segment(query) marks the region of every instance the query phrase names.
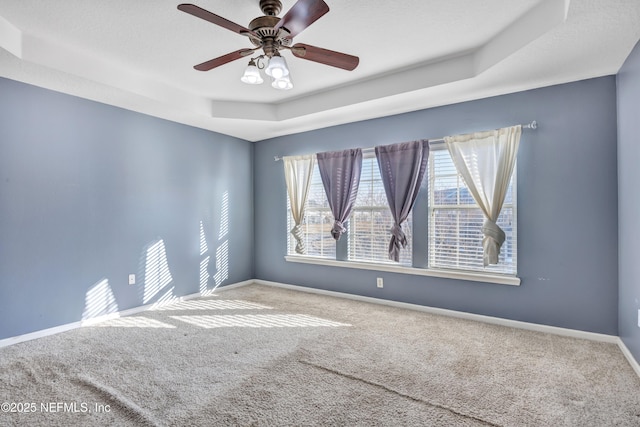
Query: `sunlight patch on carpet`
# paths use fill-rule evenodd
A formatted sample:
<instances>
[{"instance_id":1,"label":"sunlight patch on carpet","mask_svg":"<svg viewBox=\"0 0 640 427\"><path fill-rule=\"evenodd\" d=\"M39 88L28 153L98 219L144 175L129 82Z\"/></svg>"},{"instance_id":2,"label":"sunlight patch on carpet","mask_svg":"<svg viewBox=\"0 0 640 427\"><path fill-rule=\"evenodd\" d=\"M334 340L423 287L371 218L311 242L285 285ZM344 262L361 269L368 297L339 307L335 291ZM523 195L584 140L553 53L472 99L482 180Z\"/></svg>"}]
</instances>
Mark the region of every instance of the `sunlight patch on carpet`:
<instances>
[{"instance_id":1,"label":"sunlight patch on carpet","mask_svg":"<svg viewBox=\"0 0 640 427\"><path fill-rule=\"evenodd\" d=\"M160 311L171 310L236 310L240 309L253 310L272 309L272 307L240 300L193 300L189 301L183 301L154 309Z\"/></svg>"},{"instance_id":2,"label":"sunlight patch on carpet","mask_svg":"<svg viewBox=\"0 0 640 427\"><path fill-rule=\"evenodd\" d=\"M94 325L94 326L105 327L115 327L138 328L176 328L176 326L165 323L157 320L144 317L135 317L126 317L111 319Z\"/></svg>"},{"instance_id":3,"label":"sunlight patch on carpet","mask_svg":"<svg viewBox=\"0 0 640 427\"><path fill-rule=\"evenodd\" d=\"M205 315L183 316L170 316L171 318L204 328L240 327L263 328L286 327L336 327L351 326L351 325L300 314L279 314L277 315Z\"/></svg>"}]
</instances>

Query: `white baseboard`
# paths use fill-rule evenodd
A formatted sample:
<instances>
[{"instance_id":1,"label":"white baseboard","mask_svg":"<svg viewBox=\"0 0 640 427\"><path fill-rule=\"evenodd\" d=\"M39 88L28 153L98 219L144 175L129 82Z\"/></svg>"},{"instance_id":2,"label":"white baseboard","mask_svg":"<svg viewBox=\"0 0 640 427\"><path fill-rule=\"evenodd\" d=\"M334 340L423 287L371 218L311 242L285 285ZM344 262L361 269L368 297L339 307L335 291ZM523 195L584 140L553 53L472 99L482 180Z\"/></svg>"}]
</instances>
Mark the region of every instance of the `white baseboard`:
<instances>
[{"instance_id":1,"label":"white baseboard","mask_svg":"<svg viewBox=\"0 0 640 427\"><path fill-rule=\"evenodd\" d=\"M221 291L255 283L254 279L214 288L204 295L197 293L187 295L179 297L164 304L149 304L128 309L117 312L80 321L70 323L21 335L0 340L0 348L60 333L72 330L80 327L93 325L110 319L128 316L140 313L150 309L159 307L163 305L192 299L209 295L214 291Z\"/></svg>"},{"instance_id":2,"label":"white baseboard","mask_svg":"<svg viewBox=\"0 0 640 427\"><path fill-rule=\"evenodd\" d=\"M64 332L78 328L81 326L81 322L74 322L72 323L66 324L59 326L37 331L13 337L11 337L0 340L0 348L39 338Z\"/></svg>"},{"instance_id":3,"label":"white baseboard","mask_svg":"<svg viewBox=\"0 0 640 427\"><path fill-rule=\"evenodd\" d=\"M621 338L618 338L618 345L620 349L626 358L629 363L632 367L638 376L639 378L640 376L640 365L633 356L632 354L626 346Z\"/></svg>"},{"instance_id":4,"label":"white baseboard","mask_svg":"<svg viewBox=\"0 0 640 427\"><path fill-rule=\"evenodd\" d=\"M284 288L294 290L362 301L372 303L414 310L435 314L488 323L522 329L596 341L618 344L619 340L618 336L576 330L507 319L451 310L413 304L357 295L281 283L261 280L255 280L255 284Z\"/></svg>"}]
</instances>

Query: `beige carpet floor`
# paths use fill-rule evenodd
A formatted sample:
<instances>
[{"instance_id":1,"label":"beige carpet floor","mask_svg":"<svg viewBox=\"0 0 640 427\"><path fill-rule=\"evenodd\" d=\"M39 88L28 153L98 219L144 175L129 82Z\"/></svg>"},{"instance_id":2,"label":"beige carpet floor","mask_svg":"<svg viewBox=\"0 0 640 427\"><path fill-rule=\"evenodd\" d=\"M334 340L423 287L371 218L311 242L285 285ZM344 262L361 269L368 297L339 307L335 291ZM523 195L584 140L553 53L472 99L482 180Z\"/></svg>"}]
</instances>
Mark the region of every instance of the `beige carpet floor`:
<instances>
[{"instance_id":1,"label":"beige carpet floor","mask_svg":"<svg viewBox=\"0 0 640 427\"><path fill-rule=\"evenodd\" d=\"M254 285L221 291L209 296L0 349L0 426L146 425L161 426L521 426L640 426L640 381L616 345L509 328L368 303L270 287Z\"/></svg>"}]
</instances>

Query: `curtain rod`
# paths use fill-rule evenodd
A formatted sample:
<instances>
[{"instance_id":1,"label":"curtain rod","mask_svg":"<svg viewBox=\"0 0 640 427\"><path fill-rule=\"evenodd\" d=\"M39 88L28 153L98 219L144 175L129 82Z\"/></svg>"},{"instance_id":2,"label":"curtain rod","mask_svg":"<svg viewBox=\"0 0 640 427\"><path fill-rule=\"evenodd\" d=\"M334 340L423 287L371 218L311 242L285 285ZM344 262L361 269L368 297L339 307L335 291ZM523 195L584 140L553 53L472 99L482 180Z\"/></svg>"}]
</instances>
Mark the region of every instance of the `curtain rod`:
<instances>
[{"instance_id":1,"label":"curtain rod","mask_svg":"<svg viewBox=\"0 0 640 427\"><path fill-rule=\"evenodd\" d=\"M526 124L521 125L522 129L530 129L534 130L537 129L538 125L536 119L531 122ZM427 140L429 141L429 145L434 144L439 144L444 143L444 136L443 138L431 139ZM283 156L274 156L274 161L278 161L282 160ZM370 152L374 150L374 148L366 148L362 150L364 151L362 152Z\"/></svg>"}]
</instances>

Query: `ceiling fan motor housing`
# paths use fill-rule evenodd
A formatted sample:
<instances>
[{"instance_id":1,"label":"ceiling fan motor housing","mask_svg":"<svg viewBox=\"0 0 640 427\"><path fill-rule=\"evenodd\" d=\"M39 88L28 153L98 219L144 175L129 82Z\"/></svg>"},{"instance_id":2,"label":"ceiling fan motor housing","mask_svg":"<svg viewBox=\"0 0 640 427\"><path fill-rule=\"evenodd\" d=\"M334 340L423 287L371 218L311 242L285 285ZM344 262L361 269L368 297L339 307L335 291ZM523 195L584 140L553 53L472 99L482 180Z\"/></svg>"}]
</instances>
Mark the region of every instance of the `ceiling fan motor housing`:
<instances>
[{"instance_id":1,"label":"ceiling fan motor housing","mask_svg":"<svg viewBox=\"0 0 640 427\"><path fill-rule=\"evenodd\" d=\"M269 58L278 50L280 46L288 46L291 44L292 40L286 37L289 33L283 28L274 31L274 28L280 20L280 18L276 16L268 15L255 18L250 23L248 28L256 33L260 37L260 41L253 38L249 40L257 47L263 47L265 53Z\"/></svg>"}]
</instances>

